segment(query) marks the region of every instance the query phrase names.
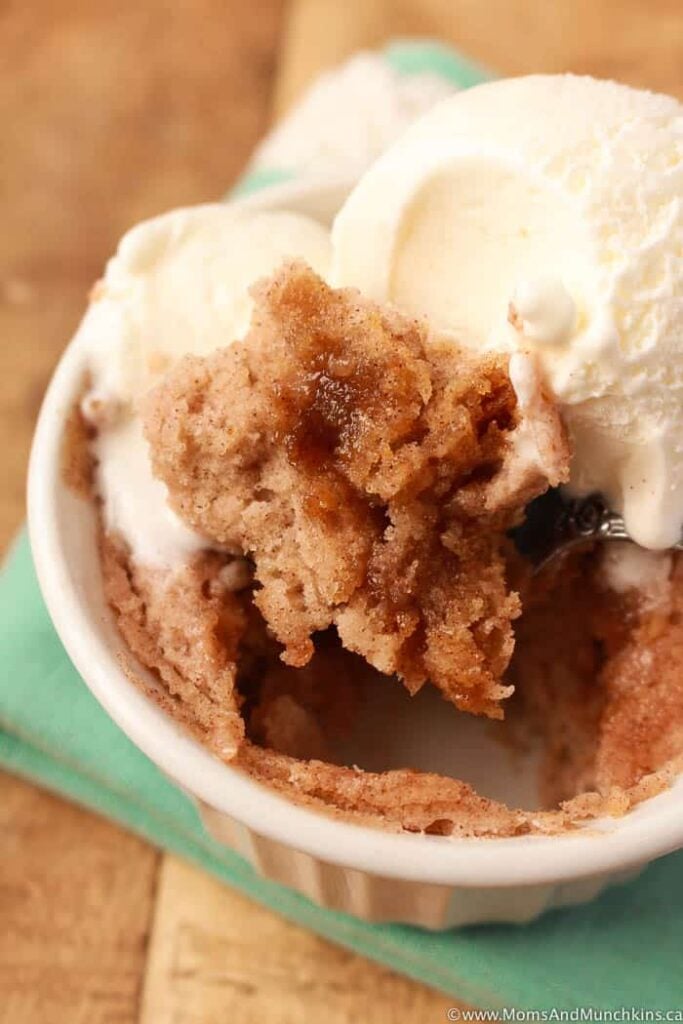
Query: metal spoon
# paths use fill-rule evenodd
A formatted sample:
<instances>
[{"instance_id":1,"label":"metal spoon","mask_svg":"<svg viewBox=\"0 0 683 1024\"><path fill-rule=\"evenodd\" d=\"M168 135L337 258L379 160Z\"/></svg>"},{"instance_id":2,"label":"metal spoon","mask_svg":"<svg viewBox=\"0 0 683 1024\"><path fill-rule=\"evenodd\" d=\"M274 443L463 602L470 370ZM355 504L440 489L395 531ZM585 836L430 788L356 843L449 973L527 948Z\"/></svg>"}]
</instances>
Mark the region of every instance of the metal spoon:
<instances>
[{"instance_id":1,"label":"metal spoon","mask_svg":"<svg viewBox=\"0 0 683 1024\"><path fill-rule=\"evenodd\" d=\"M593 494L580 499L568 499L556 488L529 503L524 523L510 532L518 549L532 564L536 573L559 557L576 547L594 542L622 541L633 542L626 529L623 518L609 508L600 494ZM683 550L683 540L674 546L673 550Z\"/></svg>"}]
</instances>

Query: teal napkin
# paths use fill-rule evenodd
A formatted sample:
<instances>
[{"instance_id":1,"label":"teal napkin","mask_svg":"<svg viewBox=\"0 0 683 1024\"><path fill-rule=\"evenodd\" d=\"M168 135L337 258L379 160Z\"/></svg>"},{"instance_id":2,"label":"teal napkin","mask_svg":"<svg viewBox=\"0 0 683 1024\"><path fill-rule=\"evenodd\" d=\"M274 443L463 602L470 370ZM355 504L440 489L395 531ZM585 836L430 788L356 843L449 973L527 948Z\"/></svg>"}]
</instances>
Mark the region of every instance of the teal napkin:
<instances>
[{"instance_id":1,"label":"teal napkin","mask_svg":"<svg viewBox=\"0 0 683 1024\"><path fill-rule=\"evenodd\" d=\"M528 926L482 926L435 934L402 925L369 925L341 913L321 909L294 892L262 879L238 856L205 834L193 804L132 744L97 703L69 661L52 626L38 587L26 536L20 536L0 577L0 649L4 671L0 679L0 766L109 817L161 847L190 860L266 906L340 944L453 995L458 1000L486 1008L552 1009L640 1007L663 1010L683 1007L683 852L653 863L636 882L611 890L589 906L553 912ZM435 69L463 86L482 79L481 71L443 47L431 44L400 44L388 49L395 67L406 73ZM250 189L264 181L250 181Z\"/></svg>"}]
</instances>

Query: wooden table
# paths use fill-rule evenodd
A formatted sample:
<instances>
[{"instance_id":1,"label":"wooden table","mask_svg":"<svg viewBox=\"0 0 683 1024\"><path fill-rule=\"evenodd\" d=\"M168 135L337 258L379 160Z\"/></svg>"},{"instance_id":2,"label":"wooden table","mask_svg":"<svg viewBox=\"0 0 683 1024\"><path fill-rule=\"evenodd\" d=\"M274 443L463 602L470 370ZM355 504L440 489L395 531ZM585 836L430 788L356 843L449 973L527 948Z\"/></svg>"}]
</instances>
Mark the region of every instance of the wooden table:
<instances>
[{"instance_id":1,"label":"wooden table","mask_svg":"<svg viewBox=\"0 0 683 1024\"><path fill-rule=\"evenodd\" d=\"M122 232L134 221L172 206L218 197L235 176L272 117L285 110L315 73L360 47L378 44L391 35L437 35L504 73L575 70L683 94L683 10L679 0L446 0L199 0L180 4L158 0L61 0L23 5L9 1L0 7L0 123L2 127L0 266L0 542L4 547L22 519L25 465L33 423L47 379L82 310L87 291ZM5 1024L220 1024L263 1024L323 1020L330 1024L441 1021L451 1000L346 953L277 918L192 868L98 818L13 778L0 779L0 1023Z\"/></svg>"}]
</instances>

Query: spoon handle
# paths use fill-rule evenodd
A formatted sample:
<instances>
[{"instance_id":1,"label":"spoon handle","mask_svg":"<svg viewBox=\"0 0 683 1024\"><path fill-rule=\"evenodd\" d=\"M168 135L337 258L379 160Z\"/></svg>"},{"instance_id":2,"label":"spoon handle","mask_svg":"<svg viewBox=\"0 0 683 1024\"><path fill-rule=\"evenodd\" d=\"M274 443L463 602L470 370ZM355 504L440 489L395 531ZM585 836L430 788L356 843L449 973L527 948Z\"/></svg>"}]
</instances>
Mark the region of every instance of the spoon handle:
<instances>
[{"instance_id":1,"label":"spoon handle","mask_svg":"<svg viewBox=\"0 0 683 1024\"><path fill-rule=\"evenodd\" d=\"M557 490L551 490L528 505L525 522L510 533L518 549L534 565L536 572L562 554L581 544L612 541L631 541L622 516L610 510L600 494L592 494L586 497L575 499L566 498ZM676 550L683 550L683 543L675 545Z\"/></svg>"}]
</instances>

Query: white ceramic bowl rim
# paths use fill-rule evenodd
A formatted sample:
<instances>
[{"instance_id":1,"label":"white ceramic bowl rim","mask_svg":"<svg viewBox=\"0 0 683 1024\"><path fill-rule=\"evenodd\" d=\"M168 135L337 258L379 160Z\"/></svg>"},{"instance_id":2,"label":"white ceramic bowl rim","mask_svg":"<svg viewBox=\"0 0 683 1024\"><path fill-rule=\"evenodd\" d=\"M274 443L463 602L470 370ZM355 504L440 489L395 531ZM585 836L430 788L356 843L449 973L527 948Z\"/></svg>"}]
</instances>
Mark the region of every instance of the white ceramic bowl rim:
<instances>
[{"instance_id":1,"label":"white ceramic bowl rim","mask_svg":"<svg viewBox=\"0 0 683 1024\"><path fill-rule=\"evenodd\" d=\"M623 818L603 821L591 828L557 836L525 836L501 839L465 839L389 833L332 817L295 804L211 755L130 682L104 629L75 587L74 568L67 557L57 509L65 490L60 467L60 448L64 421L78 396L85 368L84 355L75 341L66 349L48 388L38 421L29 468L28 498L30 538L39 582L54 625L74 665L91 690L118 725L145 754L183 788L217 810L239 820L255 832L323 860L376 875L452 886L501 887L549 883L596 875L640 864L683 846L683 777L669 790L644 803ZM246 207L314 210L348 191L348 183L311 180L273 187L240 202ZM99 575L99 565L89 564L85 571Z\"/></svg>"}]
</instances>

